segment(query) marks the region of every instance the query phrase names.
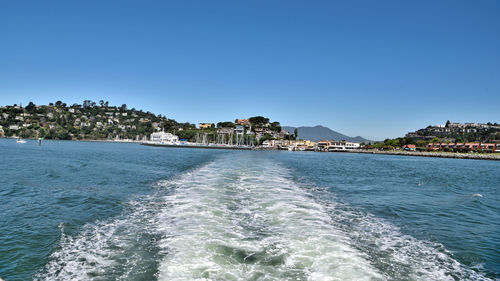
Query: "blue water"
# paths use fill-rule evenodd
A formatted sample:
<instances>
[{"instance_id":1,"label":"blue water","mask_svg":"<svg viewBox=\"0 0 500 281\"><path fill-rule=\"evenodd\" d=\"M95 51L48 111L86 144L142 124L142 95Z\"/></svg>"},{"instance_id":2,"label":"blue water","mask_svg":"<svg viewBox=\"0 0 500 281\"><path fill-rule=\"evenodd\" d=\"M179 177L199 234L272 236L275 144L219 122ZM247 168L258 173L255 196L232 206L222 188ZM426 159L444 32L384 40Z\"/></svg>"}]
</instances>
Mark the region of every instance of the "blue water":
<instances>
[{"instance_id":1,"label":"blue water","mask_svg":"<svg viewBox=\"0 0 500 281\"><path fill-rule=\"evenodd\" d=\"M500 274L500 162L487 161L356 154L262 151L234 151L145 147L136 144L59 141L45 141L40 147L33 141L18 145L14 140L0 138L0 277L6 280L325 280L499 280Z\"/></svg>"}]
</instances>

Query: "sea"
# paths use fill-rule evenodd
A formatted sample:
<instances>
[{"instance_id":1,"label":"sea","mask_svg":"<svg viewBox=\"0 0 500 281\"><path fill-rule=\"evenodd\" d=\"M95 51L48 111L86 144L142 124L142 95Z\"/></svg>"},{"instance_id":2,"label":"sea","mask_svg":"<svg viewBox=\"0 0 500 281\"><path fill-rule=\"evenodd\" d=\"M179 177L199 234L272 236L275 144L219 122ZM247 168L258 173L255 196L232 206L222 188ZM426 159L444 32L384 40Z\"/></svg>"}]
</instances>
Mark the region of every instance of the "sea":
<instances>
[{"instance_id":1,"label":"sea","mask_svg":"<svg viewBox=\"0 0 500 281\"><path fill-rule=\"evenodd\" d=\"M72 141L44 141L40 146L33 139L21 144L12 139L0 139L0 277L6 281L29 280L500 280L500 161L453 159L364 154L273 151L235 151L152 147L131 143L82 142Z\"/></svg>"}]
</instances>

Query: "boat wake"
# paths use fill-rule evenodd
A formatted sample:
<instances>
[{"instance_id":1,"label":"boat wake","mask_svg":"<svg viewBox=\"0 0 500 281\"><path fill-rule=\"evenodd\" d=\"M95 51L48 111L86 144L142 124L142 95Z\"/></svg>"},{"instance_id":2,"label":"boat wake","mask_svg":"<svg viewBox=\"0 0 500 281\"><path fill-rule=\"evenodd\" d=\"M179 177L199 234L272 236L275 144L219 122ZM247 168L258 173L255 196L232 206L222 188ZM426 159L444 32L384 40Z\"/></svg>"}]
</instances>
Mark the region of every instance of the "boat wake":
<instances>
[{"instance_id":1,"label":"boat wake","mask_svg":"<svg viewBox=\"0 0 500 281\"><path fill-rule=\"evenodd\" d=\"M35 278L41 280L152 280L337 280L488 280L476 272L461 265L441 245L424 242L403 234L393 225L342 203L323 199L313 191L301 187L293 181L290 171L277 163L257 155L235 160L228 154L202 167L184 174L175 179L158 182L158 194L129 202L127 210L120 218L85 225L79 235L67 236L63 229L60 246L51 256L46 268Z\"/></svg>"},{"instance_id":2,"label":"boat wake","mask_svg":"<svg viewBox=\"0 0 500 281\"><path fill-rule=\"evenodd\" d=\"M369 262L365 254L356 250L346 236L334 227L330 217L324 207L290 181L286 170L270 163L263 165L250 165L243 163L237 166L231 161L206 166L194 174L177 181L164 183L165 187L176 186L178 191L164 198L169 206L158 216L167 236L160 241L160 247L165 254L165 259L160 263L159 280L189 280L198 279L223 280L380 280L385 278Z\"/></svg>"}]
</instances>

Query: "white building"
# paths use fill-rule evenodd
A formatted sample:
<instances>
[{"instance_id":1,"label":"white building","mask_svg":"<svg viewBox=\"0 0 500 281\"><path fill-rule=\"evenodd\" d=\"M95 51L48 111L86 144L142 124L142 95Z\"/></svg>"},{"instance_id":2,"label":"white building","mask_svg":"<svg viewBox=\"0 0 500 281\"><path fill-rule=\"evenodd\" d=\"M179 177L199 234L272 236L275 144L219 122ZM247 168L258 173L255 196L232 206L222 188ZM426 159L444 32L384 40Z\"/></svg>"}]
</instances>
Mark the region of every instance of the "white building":
<instances>
[{"instance_id":1,"label":"white building","mask_svg":"<svg viewBox=\"0 0 500 281\"><path fill-rule=\"evenodd\" d=\"M345 141L332 141L328 148L329 151L344 150L356 149L360 148L360 143L351 142Z\"/></svg>"},{"instance_id":2,"label":"white building","mask_svg":"<svg viewBox=\"0 0 500 281\"><path fill-rule=\"evenodd\" d=\"M276 143L275 144L275 140L265 140L262 144L263 147L275 147Z\"/></svg>"},{"instance_id":3,"label":"white building","mask_svg":"<svg viewBox=\"0 0 500 281\"><path fill-rule=\"evenodd\" d=\"M236 125L235 129L234 130L236 134L238 134L243 135L244 131L244 127L241 125Z\"/></svg>"},{"instance_id":4,"label":"white building","mask_svg":"<svg viewBox=\"0 0 500 281\"><path fill-rule=\"evenodd\" d=\"M163 131L161 132L156 132L151 134L150 139L153 142L162 143L160 144L169 143L175 143L179 142L179 137L170 133L166 133Z\"/></svg>"}]
</instances>

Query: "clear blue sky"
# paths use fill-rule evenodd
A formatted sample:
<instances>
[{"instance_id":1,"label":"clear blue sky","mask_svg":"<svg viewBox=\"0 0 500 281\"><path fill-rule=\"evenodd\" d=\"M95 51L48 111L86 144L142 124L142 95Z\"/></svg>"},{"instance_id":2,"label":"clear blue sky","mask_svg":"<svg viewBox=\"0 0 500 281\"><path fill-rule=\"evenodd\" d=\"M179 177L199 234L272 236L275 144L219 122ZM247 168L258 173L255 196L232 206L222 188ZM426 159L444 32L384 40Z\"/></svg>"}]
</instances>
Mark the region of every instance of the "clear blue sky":
<instances>
[{"instance_id":1,"label":"clear blue sky","mask_svg":"<svg viewBox=\"0 0 500 281\"><path fill-rule=\"evenodd\" d=\"M292 126L321 124L351 136L359 135L376 140L404 135L408 131L449 120L460 122L500 122L500 0L459 1L347 1L204 1L0 1L0 105L34 102L39 105L61 100L70 104L88 99L103 100L161 114L179 121L200 122L214 122L258 115L266 116Z\"/></svg>"}]
</instances>

